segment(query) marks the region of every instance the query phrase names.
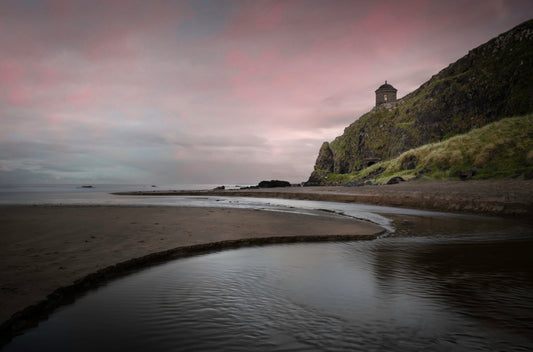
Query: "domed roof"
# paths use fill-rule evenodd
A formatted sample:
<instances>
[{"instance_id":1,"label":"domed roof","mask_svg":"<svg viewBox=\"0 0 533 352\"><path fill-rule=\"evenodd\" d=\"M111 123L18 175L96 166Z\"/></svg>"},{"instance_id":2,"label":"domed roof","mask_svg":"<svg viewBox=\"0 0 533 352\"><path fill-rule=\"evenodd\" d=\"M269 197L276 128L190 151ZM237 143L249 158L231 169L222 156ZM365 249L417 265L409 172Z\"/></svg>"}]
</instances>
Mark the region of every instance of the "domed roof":
<instances>
[{"instance_id":1,"label":"domed roof","mask_svg":"<svg viewBox=\"0 0 533 352\"><path fill-rule=\"evenodd\" d=\"M385 84L381 85L378 89L378 90L385 89L389 89L396 90L393 86L387 83L387 81L385 81Z\"/></svg>"}]
</instances>

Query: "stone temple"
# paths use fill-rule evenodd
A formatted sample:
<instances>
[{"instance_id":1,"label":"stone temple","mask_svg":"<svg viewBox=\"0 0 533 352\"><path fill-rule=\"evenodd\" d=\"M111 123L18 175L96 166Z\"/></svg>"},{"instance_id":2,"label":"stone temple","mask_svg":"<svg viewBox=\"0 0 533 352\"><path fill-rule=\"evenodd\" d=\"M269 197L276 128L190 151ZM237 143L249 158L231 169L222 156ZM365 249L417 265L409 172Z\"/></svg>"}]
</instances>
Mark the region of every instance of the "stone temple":
<instances>
[{"instance_id":1,"label":"stone temple","mask_svg":"<svg viewBox=\"0 0 533 352\"><path fill-rule=\"evenodd\" d=\"M389 104L394 107L396 100L397 102L397 89L396 89L385 81L385 84L382 85L375 91L376 95L376 107L381 105L384 104Z\"/></svg>"}]
</instances>

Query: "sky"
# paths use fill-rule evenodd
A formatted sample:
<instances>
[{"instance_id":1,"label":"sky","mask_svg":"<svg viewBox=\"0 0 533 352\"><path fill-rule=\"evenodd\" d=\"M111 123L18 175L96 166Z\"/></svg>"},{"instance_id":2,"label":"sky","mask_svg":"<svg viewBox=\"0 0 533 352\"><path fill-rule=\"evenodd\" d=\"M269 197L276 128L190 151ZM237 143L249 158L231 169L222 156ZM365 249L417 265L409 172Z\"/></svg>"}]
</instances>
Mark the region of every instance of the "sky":
<instances>
[{"instance_id":1,"label":"sky","mask_svg":"<svg viewBox=\"0 0 533 352\"><path fill-rule=\"evenodd\" d=\"M311 173L321 144L343 134L343 129L374 106L376 89L386 80L398 90L398 98L406 95L473 48L533 17L533 0L446 0L386 1L299 0L275 1L191 0L187 1L131 0L1 0L0 5L0 184L23 183L255 184L262 180L279 179L295 182L305 181Z\"/></svg>"}]
</instances>

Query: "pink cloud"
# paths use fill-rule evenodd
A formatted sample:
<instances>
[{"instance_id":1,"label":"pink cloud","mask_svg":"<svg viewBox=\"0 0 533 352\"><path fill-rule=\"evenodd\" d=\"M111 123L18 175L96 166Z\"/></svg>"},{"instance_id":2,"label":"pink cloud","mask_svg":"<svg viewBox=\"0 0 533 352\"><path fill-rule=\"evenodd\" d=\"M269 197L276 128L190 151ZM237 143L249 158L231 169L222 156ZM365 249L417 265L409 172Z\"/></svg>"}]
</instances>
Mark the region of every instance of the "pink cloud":
<instances>
[{"instance_id":1,"label":"pink cloud","mask_svg":"<svg viewBox=\"0 0 533 352\"><path fill-rule=\"evenodd\" d=\"M35 68L35 76L39 83L42 88L48 87L55 86L69 78L60 71L59 67L50 67L50 65L46 65L42 63L35 63L34 70Z\"/></svg>"},{"instance_id":2,"label":"pink cloud","mask_svg":"<svg viewBox=\"0 0 533 352\"><path fill-rule=\"evenodd\" d=\"M16 85L20 84L21 79L25 72L25 70L20 62L10 58L7 58L0 61L0 80L3 86L7 86Z\"/></svg>"},{"instance_id":3,"label":"pink cloud","mask_svg":"<svg viewBox=\"0 0 533 352\"><path fill-rule=\"evenodd\" d=\"M27 71L25 67L20 63L10 59L5 59L0 62L0 81L2 85L0 91L7 100L8 103L15 105L25 105L29 103L32 97L31 91L24 84L24 79Z\"/></svg>"},{"instance_id":4,"label":"pink cloud","mask_svg":"<svg viewBox=\"0 0 533 352\"><path fill-rule=\"evenodd\" d=\"M280 24L283 18L285 3L279 2L274 4L271 8L266 9L266 13L257 17L255 24L255 28L259 30L271 30ZM267 3L268 6L273 3Z\"/></svg>"},{"instance_id":5,"label":"pink cloud","mask_svg":"<svg viewBox=\"0 0 533 352\"><path fill-rule=\"evenodd\" d=\"M280 77L280 73L275 69L282 68L281 64L283 60L278 51L274 50L263 50L252 55L239 50L234 50L229 53L228 58L228 62L231 67L236 69L236 73L229 79L229 84L234 94L241 99L247 99L254 103L259 104L263 102L270 102L281 93L279 90L272 90L273 86L277 83L281 83L280 80L284 79L286 84L289 79ZM282 93L287 94L288 92Z\"/></svg>"},{"instance_id":6,"label":"pink cloud","mask_svg":"<svg viewBox=\"0 0 533 352\"><path fill-rule=\"evenodd\" d=\"M66 103L71 104L82 104L92 102L95 96L95 91L91 88L83 88L66 97Z\"/></svg>"},{"instance_id":7,"label":"pink cloud","mask_svg":"<svg viewBox=\"0 0 533 352\"><path fill-rule=\"evenodd\" d=\"M22 86L13 86L7 93L7 99L10 104L17 105L27 105L31 102L32 96L32 92L28 89Z\"/></svg>"}]
</instances>

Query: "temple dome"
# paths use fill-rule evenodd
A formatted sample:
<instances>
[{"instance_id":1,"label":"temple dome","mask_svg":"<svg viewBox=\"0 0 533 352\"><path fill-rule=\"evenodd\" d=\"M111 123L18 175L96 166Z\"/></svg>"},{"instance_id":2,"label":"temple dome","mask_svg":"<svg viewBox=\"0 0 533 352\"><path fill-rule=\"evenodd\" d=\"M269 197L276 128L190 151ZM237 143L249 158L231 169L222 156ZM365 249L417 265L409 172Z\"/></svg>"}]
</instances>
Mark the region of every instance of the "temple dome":
<instances>
[{"instance_id":1,"label":"temple dome","mask_svg":"<svg viewBox=\"0 0 533 352\"><path fill-rule=\"evenodd\" d=\"M378 90L385 89L392 89L396 90L393 86L387 83L387 81L385 81L385 84L381 85L378 89Z\"/></svg>"}]
</instances>

